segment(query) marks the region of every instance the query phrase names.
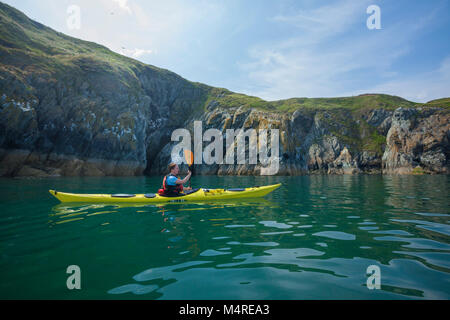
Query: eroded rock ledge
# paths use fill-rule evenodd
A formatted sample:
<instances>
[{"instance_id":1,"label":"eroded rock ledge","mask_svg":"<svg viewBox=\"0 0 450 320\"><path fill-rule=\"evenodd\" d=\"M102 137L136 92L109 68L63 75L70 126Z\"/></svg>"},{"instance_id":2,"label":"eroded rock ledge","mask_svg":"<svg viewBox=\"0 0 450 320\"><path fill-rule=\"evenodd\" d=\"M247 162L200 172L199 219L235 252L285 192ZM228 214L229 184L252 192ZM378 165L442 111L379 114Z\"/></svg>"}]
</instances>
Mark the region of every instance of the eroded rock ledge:
<instances>
[{"instance_id":1,"label":"eroded rock ledge","mask_svg":"<svg viewBox=\"0 0 450 320\"><path fill-rule=\"evenodd\" d=\"M450 115L444 108L401 108L391 111L380 109L371 110L356 117L340 110L298 110L290 114L272 113L254 109L232 108L224 110L214 109L206 112L199 118L203 123L203 131L213 127L220 130L245 128L264 129L276 128L280 130L280 165L278 175L324 174L347 174L370 173L399 174L449 173L449 155ZM128 158L139 159L138 150L144 150L140 160L127 160L87 157L51 152L32 151L25 149L0 149L0 176L34 177L57 176L124 176L141 175L146 173L161 174L165 172L172 148L175 143L169 141L171 131L167 129L157 130L158 135L144 136L140 138L142 145L129 152ZM261 165L215 165L196 165L196 173L206 175L260 175ZM193 128L193 119L189 119L180 127ZM97 154L105 154L110 146L105 142L103 150L96 150ZM130 135L137 135L136 128L130 127ZM23 121L30 123L28 118L22 117ZM27 133L22 128L22 134Z\"/></svg>"},{"instance_id":2,"label":"eroded rock ledge","mask_svg":"<svg viewBox=\"0 0 450 320\"><path fill-rule=\"evenodd\" d=\"M205 125L205 129L216 128L223 132L227 129L251 128L258 129L278 128L280 132L280 166L279 175L322 174L342 174L375 173L394 174L449 173L449 155L450 113L444 108L423 107L419 108L399 108L395 110L375 109L360 113L354 114L341 110L298 110L290 114L273 113L256 110L245 110L241 108L223 110L213 109L203 115L202 120ZM195 171L201 174L237 175L260 175L260 165L224 165L198 165ZM164 172L165 164L169 162L171 149L174 143L168 143L158 155L151 171L156 174ZM192 127L192 123L186 123L187 127Z\"/></svg>"}]
</instances>

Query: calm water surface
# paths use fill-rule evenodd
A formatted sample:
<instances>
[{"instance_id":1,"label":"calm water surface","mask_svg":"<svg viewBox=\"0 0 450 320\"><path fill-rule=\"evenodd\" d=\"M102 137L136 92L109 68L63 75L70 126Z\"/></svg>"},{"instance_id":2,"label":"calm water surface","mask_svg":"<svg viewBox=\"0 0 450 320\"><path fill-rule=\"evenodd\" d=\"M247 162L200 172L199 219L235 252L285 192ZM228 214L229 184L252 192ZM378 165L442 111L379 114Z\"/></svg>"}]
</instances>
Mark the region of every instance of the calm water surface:
<instances>
[{"instance_id":1,"label":"calm water surface","mask_svg":"<svg viewBox=\"0 0 450 320\"><path fill-rule=\"evenodd\" d=\"M193 177L193 186L213 187L242 187L280 182L284 185L266 198L242 202L132 206L96 205L61 205L48 193L48 189L84 193L153 193L161 183L161 177L106 178L0 179L0 299L283 299L450 299L450 176L359 176L243 177ZM78 265L81 269L81 290L67 290L68 265ZM379 266L381 273L381 289L369 290L366 284L368 277L366 270L371 265Z\"/></svg>"}]
</instances>

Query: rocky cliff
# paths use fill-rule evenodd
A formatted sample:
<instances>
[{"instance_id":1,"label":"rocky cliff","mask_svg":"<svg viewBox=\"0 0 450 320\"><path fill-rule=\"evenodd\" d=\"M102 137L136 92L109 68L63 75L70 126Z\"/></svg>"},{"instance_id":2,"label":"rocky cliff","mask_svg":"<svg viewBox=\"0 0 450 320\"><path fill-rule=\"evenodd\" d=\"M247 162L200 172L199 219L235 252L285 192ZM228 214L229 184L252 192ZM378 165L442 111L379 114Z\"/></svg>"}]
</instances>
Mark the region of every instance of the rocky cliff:
<instances>
[{"instance_id":1,"label":"rocky cliff","mask_svg":"<svg viewBox=\"0 0 450 320\"><path fill-rule=\"evenodd\" d=\"M225 133L227 129L261 129L278 128L280 133L280 148L279 155L280 167L278 175L293 175L313 173L334 174L377 173L449 173L450 145L450 114L447 107L436 107L429 105L408 108L400 107L361 108L351 109L342 107L330 108L299 108L292 112L275 112L242 107L222 108L215 106L217 101L212 101L209 109L201 117L204 129L216 128ZM236 174L249 175L260 174L261 165L234 165L221 164L217 165L196 165L197 172L208 174ZM170 153L176 142L171 142L164 147L155 160L152 172L159 173L164 170L164 165L170 161ZM185 128L192 128L192 119L185 124ZM256 143L256 141L247 141L247 150L249 143ZM204 141L204 147L210 143Z\"/></svg>"},{"instance_id":2,"label":"rocky cliff","mask_svg":"<svg viewBox=\"0 0 450 320\"><path fill-rule=\"evenodd\" d=\"M422 105L389 95L365 95L343 98L299 98L271 102L186 80L172 72L142 63L112 52L102 46L66 36L31 20L10 6L0 3L0 176L70 176L137 175L164 172L174 143L170 141L172 132L177 128L187 128L192 131L194 121L202 120L203 129L216 128L225 133L226 129L255 129L278 128L280 133L279 174L300 174L313 173L346 174L363 172L384 173L449 173L449 114L450 99L441 99ZM216 164L196 166L198 174L260 174L261 165L244 165Z\"/></svg>"},{"instance_id":3,"label":"rocky cliff","mask_svg":"<svg viewBox=\"0 0 450 320\"><path fill-rule=\"evenodd\" d=\"M193 114L202 104L210 88L204 85L190 82L169 71L150 66L114 53L99 45L65 36L29 19L20 12L4 4L0 5L0 176L59 175L139 175L143 173L161 148L170 138L170 132L183 124L188 114Z\"/></svg>"}]
</instances>

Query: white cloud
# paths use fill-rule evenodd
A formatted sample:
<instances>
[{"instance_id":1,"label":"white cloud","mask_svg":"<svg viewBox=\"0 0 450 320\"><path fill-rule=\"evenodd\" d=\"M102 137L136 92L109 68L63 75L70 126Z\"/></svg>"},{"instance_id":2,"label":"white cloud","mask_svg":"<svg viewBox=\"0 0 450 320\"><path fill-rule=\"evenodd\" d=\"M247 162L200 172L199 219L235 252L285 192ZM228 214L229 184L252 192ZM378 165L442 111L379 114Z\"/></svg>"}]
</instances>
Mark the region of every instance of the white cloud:
<instances>
[{"instance_id":1,"label":"white cloud","mask_svg":"<svg viewBox=\"0 0 450 320\"><path fill-rule=\"evenodd\" d=\"M450 56L447 56L442 62L440 67L439 70L439 71L442 75L447 77L448 79L450 76Z\"/></svg>"},{"instance_id":2,"label":"white cloud","mask_svg":"<svg viewBox=\"0 0 450 320\"><path fill-rule=\"evenodd\" d=\"M246 79L240 79L241 91L268 100L275 100L296 97L328 97L358 94L364 86L369 88L368 93L378 89L391 94L422 100L432 96L442 96L444 88L440 84L406 80L397 70L393 70L392 66L398 59L412 52L410 44L421 30L431 22L436 11L424 16L419 20L393 22L389 25L382 25L384 29L371 31L366 29L366 8L370 1L357 2L346 0L329 5L286 15L276 15L271 21L291 26L296 32L293 36L268 43L263 43L252 47L248 50L249 62L238 63ZM446 70L450 67L450 60L440 67Z\"/></svg>"},{"instance_id":3,"label":"white cloud","mask_svg":"<svg viewBox=\"0 0 450 320\"><path fill-rule=\"evenodd\" d=\"M119 51L120 54L124 55L137 59L147 54L155 54L157 53L153 50L149 49L138 49L140 48L131 49L121 48Z\"/></svg>"},{"instance_id":4,"label":"white cloud","mask_svg":"<svg viewBox=\"0 0 450 320\"><path fill-rule=\"evenodd\" d=\"M217 36L214 32L214 24L221 19L225 10L225 4L199 0L192 1L172 0L159 1L133 0L126 1L122 0L78 0L78 4L81 8L82 20L81 30L67 30L64 16L62 20L65 24L54 28L72 36L101 44L118 53L126 55L144 62L177 72L177 66L189 66L188 62L196 52L198 45L193 46L198 41L202 42L202 48L207 41L202 41L206 30ZM53 8L50 0L44 0L49 8ZM65 9L63 3L58 6Z\"/></svg>"},{"instance_id":5,"label":"white cloud","mask_svg":"<svg viewBox=\"0 0 450 320\"><path fill-rule=\"evenodd\" d=\"M126 11L127 13L132 14L132 11L128 4L128 0L111 0L114 2L118 4L121 9Z\"/></svg>"},{"instance_id":6,"label":"white cloud","mask_svg":"<svg viewBox=\"0 0 450 320\"><path fill-rule=\"evenodd\" d=\"M307 10L303 10L294 14L288 15L277 15L271 19L272 21L286 23L303 31L302 36L295 39L298 43L299 39L303 39L303 43L310 42L319 42L327 38L343 32L349 28L352 24L355 24L355 20L364 14L369 1L365 0L356 2L353 0L345 0L335 4L322 6L318 8Z\"/></svg>"},{"instance_id":7,"label":"white cloud","mask_svg":"<svg viewBox=\"0 0 450 320\"><path fill-rule=\"evenodd\" d=\"M133 13L133 18L125 17L113 17L110 24L100 27L96 24L94 29L104 28L103 34L108 34L107 38L101 40L101 43L105 43L111 49L120 53L123 51L122 47L129 48L151 48L153 55L157 52L161 53L160 57L177 54L181 56L182 51L186 56L186 50L193 45L199 36L198 28L207 28L208 24L217 20L221 13L220 4L217 5L202 1L188 2L177 0L165 0L164 2L160 1L129 1L128 6ZM133 49L133 52L125 51L126 55L133 55L133 57L141 57L151 52L147 51L143 52ZM169 67L165 65L161 67Z\"/></svg>"},{"instance_id":8,"label":"white cloud","mask_svg":"<svg viewBox=\"0 0 450 320\"><path fill-rule=\"evenodd\" d=\"M361 15L365 13L364 1L355 5L354 1L346 0L336 4L303 11L288 15L277 15L270 20L276 23L286 24L294 28L297 32L294 36L270 43L266 43L252 47L248 51L251 62L239 64L243 71L248 75L249 81L255 84L249 94L259 96L267 100L275 100L301 96L334 96L340 89L340 83L336 83L336 79L341 74L351 71L360 67L360 57L370 44L336 43L335 38L356 24ZM364 23L361 27L365 27Z\"/></svg>"},{"instance_id":9,"label":"white cloud","mask_svg":"<svg viewBox=\"0 0 450 320\"><path fill-rule=\"evenodd\" d=\"M418 74L411 78L387 81L387 82L362 90L358 91L358 93L364 93L369 92L390 94L400 96L406 99L417 102L427 102L434 99L446 97L450 97L450 56L447 56L441 63L439 67L434 70Z\"/></svg>"}]
</instances>

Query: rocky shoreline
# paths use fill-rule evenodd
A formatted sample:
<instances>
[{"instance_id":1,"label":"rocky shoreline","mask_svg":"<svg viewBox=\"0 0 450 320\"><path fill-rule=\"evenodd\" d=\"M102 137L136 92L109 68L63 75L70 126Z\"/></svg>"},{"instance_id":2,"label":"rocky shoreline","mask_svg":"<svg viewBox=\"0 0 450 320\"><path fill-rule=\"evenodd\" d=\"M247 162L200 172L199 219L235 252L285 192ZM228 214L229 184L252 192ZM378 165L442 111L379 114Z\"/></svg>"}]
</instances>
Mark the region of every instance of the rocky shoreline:
<instances>
[{"instance_id":1,"label":"rocky shoreline","mask_svg":"<svg viewBox=\"0 0 450 320\"><path fill-rule=\"evenodd\" d=\"M328 119L341 115L341 111L316 111L312 113L300 110L290 114L270 113L257 110L230 109L224 110L215 109L205 113L201 117L206 129L215 128L223 132L230 128L276 128L280 130L280 168L277 175L339 174L448 174L450 116L445 109L432 107L410 109L399 108L393 111L378 109L362 114L360 119L347 119L344 125L337 120L332 122ZM0 176L13 177L97 176L136 176L146 174L163 175L170 160L170 153L175 141L160 145L160 150L156 150L152 164L147 164L146 157L141 161L132 161L83 157L52 152L47 153L22 149L0 149ZM361 137L355 136L352 142L335 134L337 128L343 133L363 118L372 126L376 134L386 134L385 139L380 145L358 149L361 144ZM261 165L196 164L196 175L260 175ZM193 119L185 122L186 128L192 127ZM167 141L170 132L165 133ZM142 149L149 150L144 145Z\"/></svg>"},{"instance_id":2,"label":"rocky shoreline","mask_svg":"<svg viewBox=\"0 0 450 320\"><path fill-rule=\"evenodd\" d=\"M1 159L0 166L0 176L7 177L48 177L71 176L133 176L142 175L146 167L137 162L129 161L119 161L103 159L80 159L75 156L71 156L56 154L46 154L20 149L8 150L0 149L0 155Z\"/></svg>"},{"instance_id":3,"label":"rocky shoreline","mask_svg":"<svg viewBox=\"0 0 450 320\"><path fill-rule=\"evenodd\" d=\"M280 130L280 169L277 175L330 174L422 174L449 173L450 135L450 113L443 108L427 107L406 109L402 107L392 111L381 109L369 110L353 117L340 110L298 110L290 114L270 113L257 110L230 109L226 110L213 109L201 118L208 128L217 128L223 132L229 128L250 128L259 129L276 128ZM196 165L196 171L200 174L236 175L260 175L261 165L225 165ZM170 162L170 151L174 143L168 143L156 157L152 173L157 174L164 172L164 164ZM362 122L365 122L366 128L361 131ZM355 133L351 131L359 125ZM192 125L187 123L187 127Z\"/></svg>"}]
</instances>

